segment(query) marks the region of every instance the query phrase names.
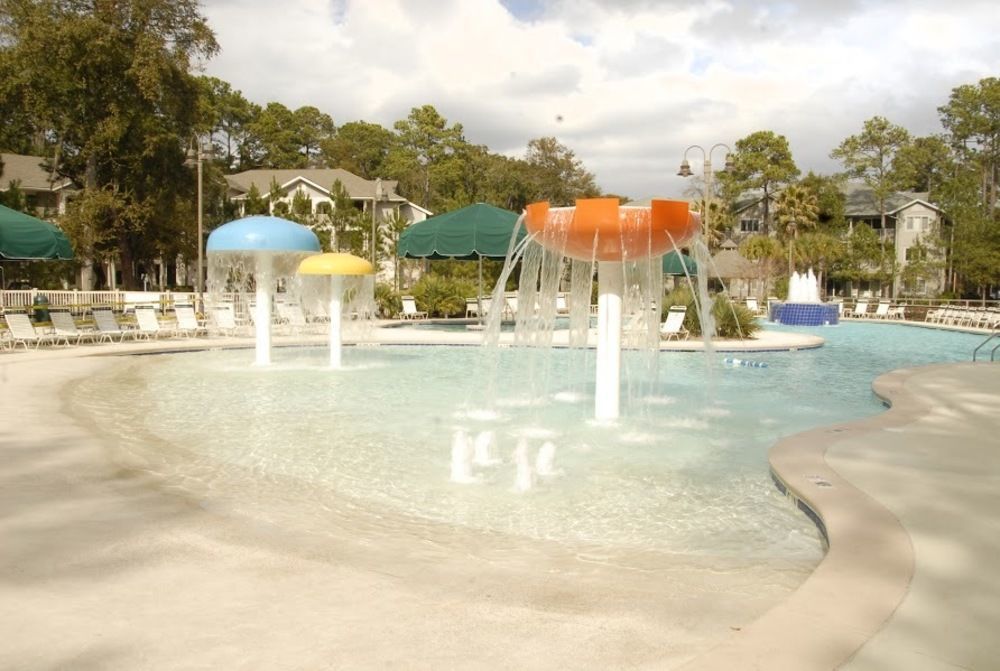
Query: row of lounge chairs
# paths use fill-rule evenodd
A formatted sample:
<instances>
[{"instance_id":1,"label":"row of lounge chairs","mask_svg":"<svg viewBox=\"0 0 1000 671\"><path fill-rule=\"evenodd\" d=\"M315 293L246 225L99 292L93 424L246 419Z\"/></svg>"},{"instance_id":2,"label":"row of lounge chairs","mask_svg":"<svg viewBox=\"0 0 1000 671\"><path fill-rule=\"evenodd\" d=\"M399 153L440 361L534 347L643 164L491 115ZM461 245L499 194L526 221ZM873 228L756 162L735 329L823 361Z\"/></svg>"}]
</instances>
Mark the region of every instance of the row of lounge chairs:
<instances>
[{"instance_id":1,"label":"row of lounge chairs","mask_svg":"<svg viewBox=\"0 0 1000 671\"><path fill-rule=\"evenodd\" d=\"M926 314L925 321L929 323L962 327L990 329L1000 329L1000 309L994 308L980 308L961 306L945 306L930 310Z\"/></svg>"},{"instance_id":2,"label":"row of lounge chairs","mask_svg":"<svg viewBox=\"0 0 1000 671\"><path fill-rule=\"evenodd\" d=\"M82 327L67 310L50 310L51 327L39 327L32 323L26 313L9 312L2 316L7 331L2 343L4 348L16 349L20 345L26 349L37 348L43 345L78 345L84 342L121 342L127 339L139 340L144 339L149 340L162 336L196 336L208 333L206 326L198 321L193 306L179 305L175 307L175 318L172 322L159 319L155 306L136 306L134 313L134 324L121 324L111 308L95 307L92 311L92 321Z\"/></svg>"}]
</instances>

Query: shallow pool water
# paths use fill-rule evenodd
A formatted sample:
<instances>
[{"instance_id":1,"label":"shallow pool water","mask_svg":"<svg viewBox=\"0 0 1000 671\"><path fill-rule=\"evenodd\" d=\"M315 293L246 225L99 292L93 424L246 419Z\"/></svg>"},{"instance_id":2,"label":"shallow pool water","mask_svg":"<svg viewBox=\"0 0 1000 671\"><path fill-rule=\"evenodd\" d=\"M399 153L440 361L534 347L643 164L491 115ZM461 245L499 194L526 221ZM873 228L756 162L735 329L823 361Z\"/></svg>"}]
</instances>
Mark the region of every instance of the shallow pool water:
<instances>
[{"instance_id":1,"label":"shallow pool water","mask_svg":"<svg viewBox=\"0 0 1000 671\"><path fill-rule=\"evenodd\" d=\"M727 355L627 353L623 419L608 426L592 422L592 352L466 347L349 347L345 352L346 370L328 370L324 349L276 349L272 368L254 368L248 350L216 351L129 358L83 382L72 394L72 407L99 426L131 460L210 501L223 500L266 520L318 533L355 512L377 520L404 520L409 528L437 525L601 549L604 554L626 556L639 552L762 560L817 561L823 551L815 527L775 491L768 474L767 451L780 437L812 427L867 416L883 409L869 389L873 378L892 369L933 362L966 360L981 337L886 324L845 324L836 328L785 329L820 333L828 342L820 349L744 356L768 367L728 367L722 362ZM495 464L473 468L474 483L456 483L449 480L454 432L493 432ZM515 448L524 439L532 462L545 440L556 445L555 474L535 479L529 491L516 491ZM386 521L380 531L393 534L394 522Z\"/></svg>"}]
</instances>

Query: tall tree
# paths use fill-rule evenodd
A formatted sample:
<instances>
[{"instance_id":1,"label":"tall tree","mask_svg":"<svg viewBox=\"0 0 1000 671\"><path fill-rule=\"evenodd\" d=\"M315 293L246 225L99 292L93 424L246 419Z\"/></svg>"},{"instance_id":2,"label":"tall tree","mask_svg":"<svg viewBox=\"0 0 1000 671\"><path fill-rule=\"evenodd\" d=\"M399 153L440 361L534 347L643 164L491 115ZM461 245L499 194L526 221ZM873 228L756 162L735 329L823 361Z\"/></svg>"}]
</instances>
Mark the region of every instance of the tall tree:
<instances>
[{"instance_id":1,"label":"tall tree","mask_svg":"<svg viewBox=\"0 0 1000 671\"><path fill-rule=\"evenodd\" d=\"M233 89L229 83L214 77L201 76L199 80L201 92L199 109L201 118L199 130L210 135L221 151L217 152L222 163L227 169L242 168L247 166L239 166L239 158L242 154L241 147L246 143L249 123L260 114L260 108L246 99L241 92Z\"/></svg>"},{"instance_id":2,"label":"tall tree","mask_svg":"<svg viewBox=\"0 0 1000 671\"><path fill-rule=\"evenodd\" d=\"M554 137L541 137L529 141L525 160L533 172L536 189L535 197L549 202L557 206L572 205L575 199L599 196L600 192L593 174L588 171L572 150L562 144Z\"/></svg>"},{"instance_id":3,"label":"tall tree","mask_svg":"<svg viewBox=\"0 0 1000 671\"><path fill-rule=\"evenodd\" d=\"M790 276L794 270L794 251L796 241L801 231L814 228L817 224L819 212L818 201L816 194L805 186L794 184L784 189L778 197L776 204L779 236L785 239L788 250L788 272Z\"/></svg>"},{"instance_id":4,"label":"tall tree","mask_svg":"<svg viewBox=\"0 0 1000 671\"><path fill-rule=\"evenodd\" d=\"M933 199L942 184L948 177L954 162L951 150L944 138L937 136L915 138L900 148L893 159L892 169L898 176L900 189L911 191L931 193Z\"/></svg>"},{"instance_id":5,"label":"tall tree","mask_svg":"<svg viewBox=\"0 0 1000 671\"><path fill-rule=\"evenodd\" d=\"M76 208L78 230L96 229L76 242L79 255L86 257L92 253L86 241L112 237L120 258L125 286L136 286L135 263L142 256L183 252L190 257L195 249L190 235L183 250L175 248L183 236L168 236L173 248L153 250L148 247L149 236L147 230L172 226L180 196L193 190L193 176L183 167L185 139L190 137L197 121L198 84L191 73L192 59L210 57L219 48L195 0L121 0L114 2L0 0L0 118L13 118L52 146L53 171L74 181L110 207Z\"/></svg>"},{"instance_id":6,"label":"tall tree","mask_svg":"<svg viewBox=\"0 0 1000 671\"><path fill-rule=\"evenodd\" d=\"M329 115L312 106L306 106L296 109L293 113L294 132L299 146L299 151L304 157L306 167L314 167L320 164L321 147L323 143L333 137L335 130L334 122Z\"/></svg>"},{"instance_id":7,"label":"tall tree","mask_svg":"<svg viewBox=\"0 0 1000 671\"><path fill-rule=\"evenodd\" d=\"M873 191L879 206L881 229L886 230L886 202L889 196L903 186L902 173L893 167L896 154L910 143L910 136L906 129L893 124L883 117L877 116L865 121L861 133L847 138L829 155L843 164L847 175L863 180Z\"/></svg>"},{"instance_id":8,"label":"tall tree","mask_svg":"<svg viewBox=\"0 0 1000 671\"><path fill-rule=\"evenodd\" d=\"M749 260L757 262L765 284L765 292L770 294L772 290L773 279L776 272L777 264L781 262L784 250L780 242L774 238L760 233L746 237L739 245L739 253Z\"/></svg>"},{"instance_id":9,"label":"tall tree","mask_svg":"<svg viewBox=\"0 0 1000 671\"><path fill-rule=\"evenodd\" d=\"M953 89L948 104L939 108L942 123L949 135L952 146L959 150L965 157L976 161L981 173L981 204L985 212L992 214L997 206L1000 186L1000 78L990 77L981 80L975 85L964 85Z\"/></svg>"},{"instance_id":10,"label":"tall tree","mask_svg":"<svg viewBox=\"0 0 1000 671\"><path fill-rule=\"evenodd\" d=\"M277 169L306 167L306 158L301 151L302 146L297 135L294 113L284 105L278 102L269 102L248 125L248 141L245 147L246 155L241 157L241 162L246 161L254 167Z\"/></svg>"},{"instance_id":11,"label":"tall tree","mask_svg":"<svg viewBox=\"0 0 1000 671\"><path fill-rule=\"evenodd\" d=\"M394 128L397 134L397 141L387 156L385 165L388 175L399 181L401 191L423 206L433 210L447 209L448 202L455 202L454 193L461 183L462 166L466 144L461 123L448 126L448 122L431 104L413 108L407 118L396 122Z\"/></svg>"},{"instance_id":12,"label":"tall tree","mask_svg":"<svg viewBox=\"0 0 1000 671\"><path fill-rule=\"evenodd\" d=\"M395 139L392 132L378 124L361 121L353 121L344 124L337 129L333 136L320 141L322 163L330 167L342 168L370 180L385 175L384 164Z\"/></svg>"},{"instance_id":13,"label":"tall tree","mask_svg":"<svg viewBox=\"0 0 1000 671\"><path fill-rule=\"evenodd\" d=\"M770 131L757 131L737 141L732 156L732 169L719 173L719 179L724 186L727 199L732 203L743 192L757 190L762 194L763 212L762 233L766 235L771 231L771 214L770 201L774 194L780 187L793 181L800 172L793 159L787 139L783 136Z\"/></svg>"}]
</instances>

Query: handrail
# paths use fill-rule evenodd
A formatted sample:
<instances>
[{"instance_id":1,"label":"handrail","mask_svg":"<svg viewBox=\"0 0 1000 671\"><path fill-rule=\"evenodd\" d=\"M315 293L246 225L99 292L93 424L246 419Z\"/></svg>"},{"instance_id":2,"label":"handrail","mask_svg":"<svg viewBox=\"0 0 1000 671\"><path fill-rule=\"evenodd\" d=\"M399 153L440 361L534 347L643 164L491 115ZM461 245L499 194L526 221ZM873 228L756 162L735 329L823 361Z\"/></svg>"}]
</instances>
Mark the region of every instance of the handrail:
<instances>
[{"instance_id":1,"label":"handrail","mask_svg":"<svg viewBox=\"0 0 1000 671\"><path fill-rule=\"evenodd\" d=\"M1000 330L994 328L994 331L981 343L974 349L972 359L974 363L977 359L978 351L995 338L1000 337ZM998 349L1000 349L1000 342L990 350L990 360L991 362L995 361L995 355Z\"/></svg>"}]
</instances>

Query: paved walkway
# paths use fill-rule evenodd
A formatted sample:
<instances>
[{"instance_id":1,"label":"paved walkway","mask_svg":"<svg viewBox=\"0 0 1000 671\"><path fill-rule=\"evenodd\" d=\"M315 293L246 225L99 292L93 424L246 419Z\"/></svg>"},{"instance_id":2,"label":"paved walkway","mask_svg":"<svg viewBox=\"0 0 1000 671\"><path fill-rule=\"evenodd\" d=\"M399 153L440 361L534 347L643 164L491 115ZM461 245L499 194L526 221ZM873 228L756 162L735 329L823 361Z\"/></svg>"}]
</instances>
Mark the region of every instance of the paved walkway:
<instances>
[{"instance_id":1,"label":"paved walkway","mask_svg":"<svg viewBox=\"0 0 1000 671\"><path fill-rule=\"evenodd\" d=\"M812 576L786 602L683 669L852 669L861 671L975 669L996 669L1000 658L1000 573L996 566L1000 544L1000 364L973 363L930 366L896 371L877 378L873 389L893 406L888 412L857 422L812 430L784 440L772 450L771 461L776 476L808 507L823 519L830 542L829 552Z\"/></svg>"}]
</instances>

